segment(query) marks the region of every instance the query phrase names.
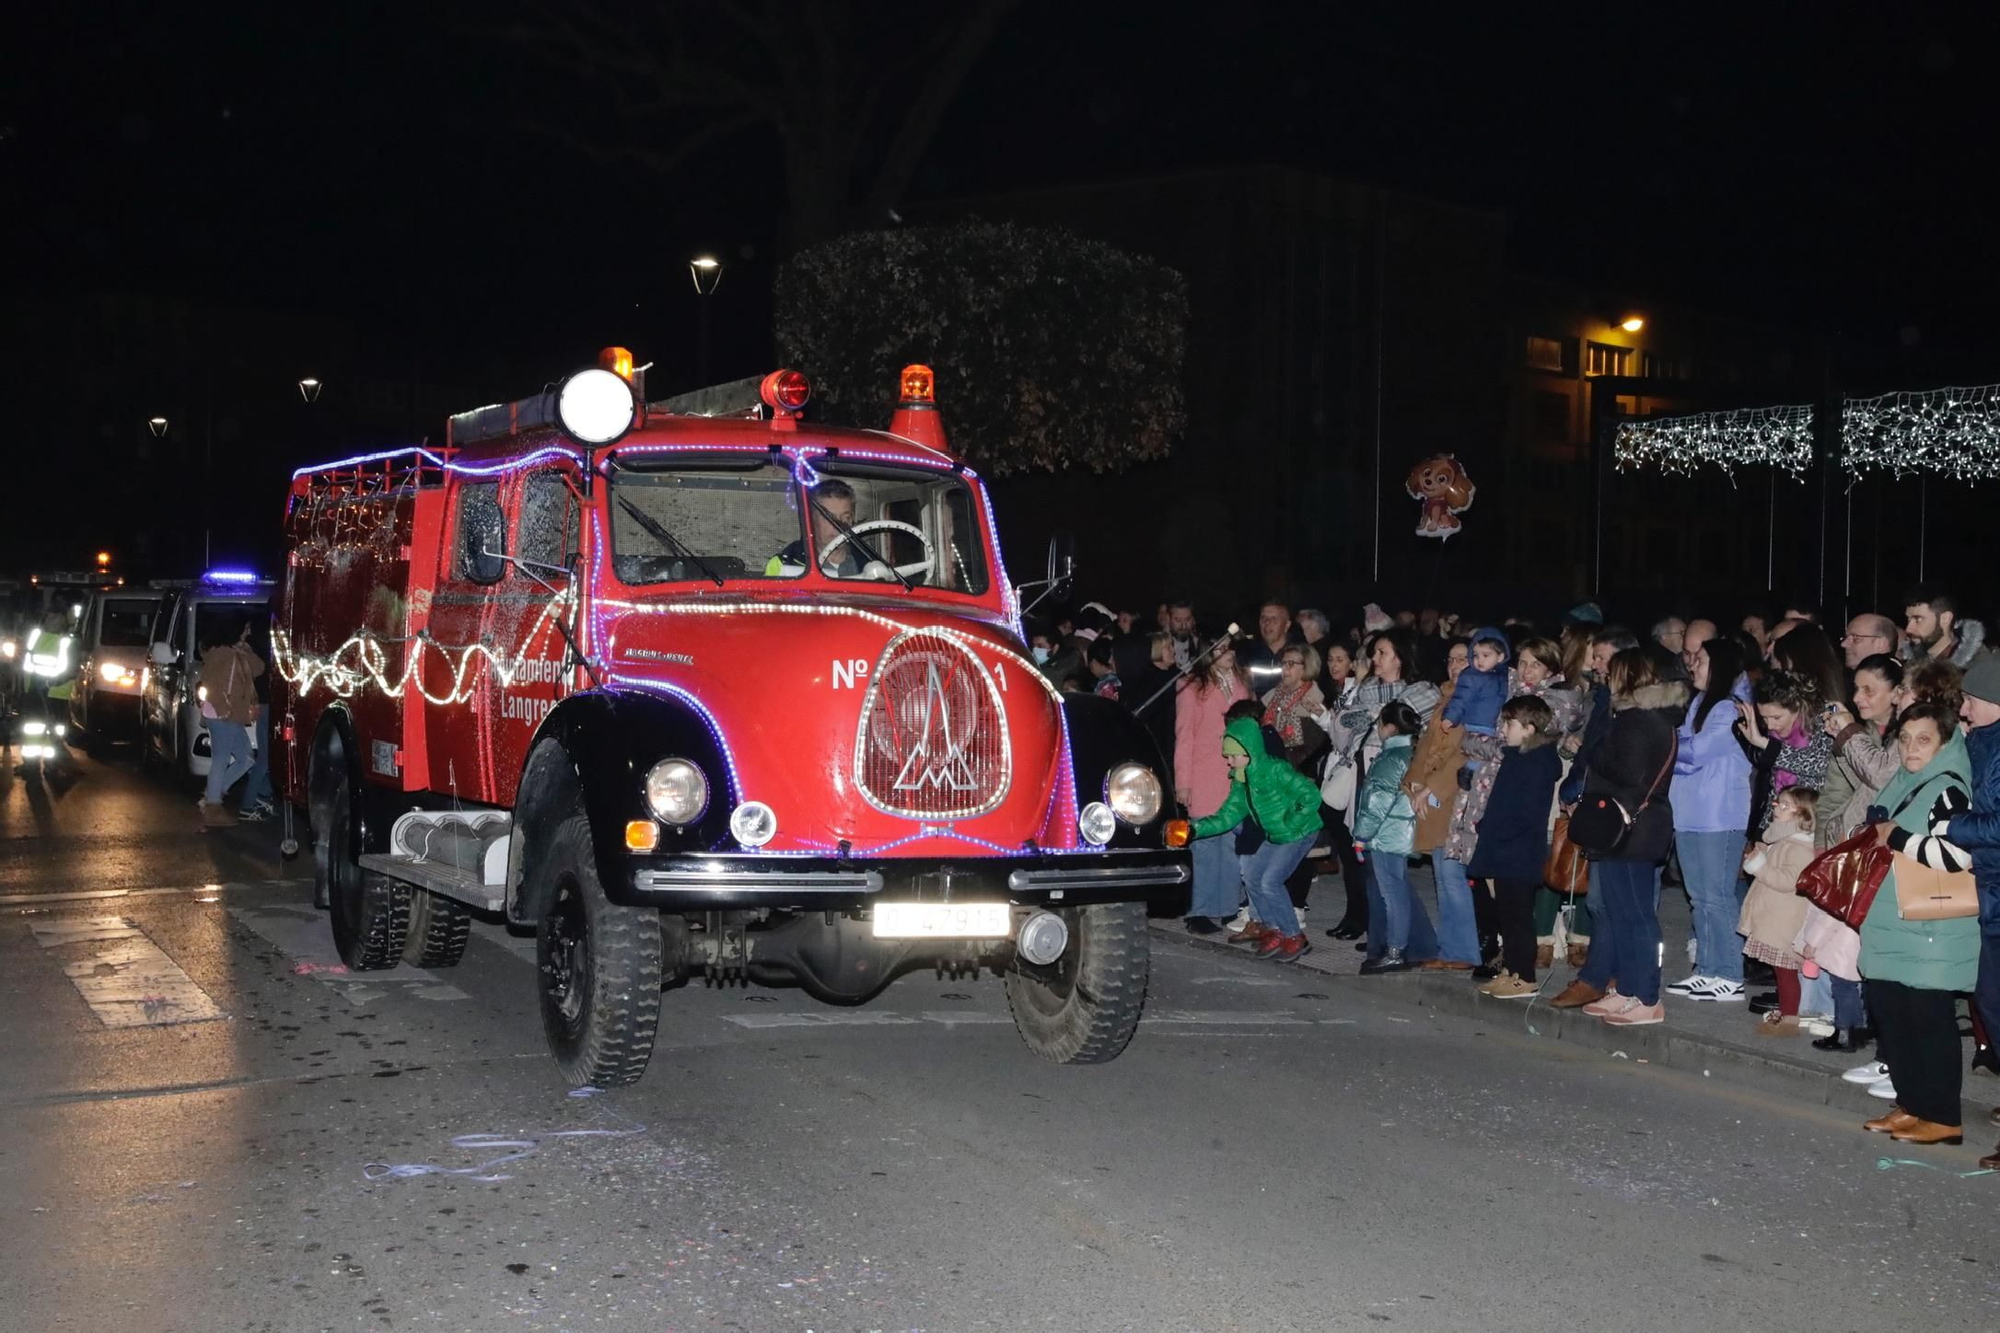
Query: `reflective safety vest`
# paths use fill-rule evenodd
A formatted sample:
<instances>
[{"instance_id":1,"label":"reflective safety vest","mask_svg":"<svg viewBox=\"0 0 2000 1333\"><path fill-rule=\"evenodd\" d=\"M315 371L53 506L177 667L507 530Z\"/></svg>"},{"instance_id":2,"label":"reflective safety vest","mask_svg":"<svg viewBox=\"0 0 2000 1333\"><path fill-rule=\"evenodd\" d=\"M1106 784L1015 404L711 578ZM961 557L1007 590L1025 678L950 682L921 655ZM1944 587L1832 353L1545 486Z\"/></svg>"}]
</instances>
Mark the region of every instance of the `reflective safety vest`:
<instances>
[{"instance_id":1,"label":"reflective safety vest","mask_svg":"<svg viewBox=\"0 0 2000 1333\"><path fill-rule=\"evenodd\" d=\"M54 680L68 675L72 669L71 656L74 637L69 635L56 636L38 627L28 637L24 668L27 674Z\"/></svg>"}]
</instances>

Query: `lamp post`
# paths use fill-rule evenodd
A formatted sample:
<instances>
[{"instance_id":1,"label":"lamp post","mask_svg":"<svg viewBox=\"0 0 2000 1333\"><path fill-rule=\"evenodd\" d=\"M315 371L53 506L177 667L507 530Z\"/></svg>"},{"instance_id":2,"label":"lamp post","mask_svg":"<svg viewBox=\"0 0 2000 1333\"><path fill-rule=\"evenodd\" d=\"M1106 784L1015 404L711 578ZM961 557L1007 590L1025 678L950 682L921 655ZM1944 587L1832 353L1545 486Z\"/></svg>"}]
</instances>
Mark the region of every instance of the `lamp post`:
<instances>
[{"instance_id":1,"label":"lamp post","mask_svg":"<svg viewBox=\"0 0 2000 1333\"><path fill-rule=\"evenodd\" d=\"M706 386L709 376L709 328L710 298L719 285L723 272L723 264L711 255L700 255L689 261L689 269L699 302L697 364L697 386Z\"/></svg>"},{"instance_id":2,"label":"lamp post","mask_svg":"<svg viewBox=\"0 0 2000 1333\"><path fill-rule=\"evenodd\" d=\"M167 418L163 416L155 416L148 419L147 425L154 438L163 438L167 432L169 423Z\"/></svg>"},{"instance_id":3,"label":"lamp post","mask_svg":"<svg viewBox=\"0 0 2000 1333\"><path fill-rule=\"evenodd\" d=\"M314 377L304 377L297 382L297 386L305 403L310 404L316 402L321 392L323 386L321 381Z\"/></svg>"}]
</instances>

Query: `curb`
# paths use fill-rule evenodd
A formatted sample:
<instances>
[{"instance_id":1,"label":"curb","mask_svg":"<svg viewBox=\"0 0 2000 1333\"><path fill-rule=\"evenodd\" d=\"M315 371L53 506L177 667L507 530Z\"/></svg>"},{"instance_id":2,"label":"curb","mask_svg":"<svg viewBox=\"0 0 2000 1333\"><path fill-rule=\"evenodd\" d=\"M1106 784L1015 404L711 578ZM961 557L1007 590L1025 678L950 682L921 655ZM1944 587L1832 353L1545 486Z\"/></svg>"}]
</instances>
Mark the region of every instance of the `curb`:
<instances>
[{"instance_id":1,"label":"curb","mask_svg":"<svg viewBox=\"0 0 2000 1333\"><path fill-rule=\"evenodd\" d=\"M1484 998L1460 975L1415 972L1370 978L1303 965L1306 969L1345 989L1409 1003L1436 1013L1490 1024L1518 1022L1524 1034L1603 1052L1608 1056L1665 1067L1734 1085L1771 1091L1773 1083L1787 1096L1872 1119L1888 1105L1819 1063L1678 1028L1671 1022L1642 1027L1612 1028L1576 1010L1553 1010L1540 997L1525 1003ZM2000 1099L2000 1087L1975 1084L1969 1075L1961 1098L1969 1141L1989 1130L1988 1113ZM1255 961L1245 950L1216 938L1191 936L1176 923L1154 923L1152 935L1192 949Z\"/></svg>"}]
</instances>

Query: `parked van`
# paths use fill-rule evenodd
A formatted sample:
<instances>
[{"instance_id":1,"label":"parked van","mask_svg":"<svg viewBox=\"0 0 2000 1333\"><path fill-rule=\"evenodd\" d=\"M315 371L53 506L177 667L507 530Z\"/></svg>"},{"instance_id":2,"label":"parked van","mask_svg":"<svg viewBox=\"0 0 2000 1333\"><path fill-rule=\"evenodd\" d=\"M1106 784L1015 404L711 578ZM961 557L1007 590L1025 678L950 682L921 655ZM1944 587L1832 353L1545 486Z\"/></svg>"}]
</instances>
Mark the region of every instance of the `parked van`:
<instances>
[{"instance_id":1,"label":"parked van","mask_svg":"<svg viewBox=\"0 0 2000 1333\"><path fill-rule=\"evenodd\" d=\"M210 742L201 713L196 689L201 644L221 618L252 618L257 626L268 627L275 582L244 570L216 569L188 587L168 591L153 621L149 664L142 676L141 707L142 756L196 777L207 777L210 759Z\"/></svg>"}]
</instances>

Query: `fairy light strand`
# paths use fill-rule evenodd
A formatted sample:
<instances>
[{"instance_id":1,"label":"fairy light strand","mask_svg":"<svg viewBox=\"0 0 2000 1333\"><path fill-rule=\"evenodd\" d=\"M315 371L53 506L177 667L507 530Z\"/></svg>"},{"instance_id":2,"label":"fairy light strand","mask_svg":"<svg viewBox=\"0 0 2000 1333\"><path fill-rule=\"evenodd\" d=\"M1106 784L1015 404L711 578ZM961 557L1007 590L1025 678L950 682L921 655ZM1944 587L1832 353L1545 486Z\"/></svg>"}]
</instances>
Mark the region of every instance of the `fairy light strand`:
<instances>
[{"instance_id":1,"label":"fairy light strand","mask_svg":"<svg viewBox=\"0 0 2000 1333\"><path fill-rule=\"evenodd\" d=\"M1843 467L1855 477L1869 471L1885 471L1898 478L1912 472L1930 473L1962 481L1985 480L2000 476L2000 384L1885 394L1875 398L1845 400L1841 426Z\"/></svg>"},{"instance_id":2,"label":"fairy light strand","mask_svg":"<svg viewBox=\"0 0 2000 1333\"><path fill-rule=\"evenodd\" d=\"M1619 424L1614 445L1619 470L1655 465L1668 473L1686 475L1703 466L1718 466L1729 472L1740 466L1770 465L1798 475L1811 468L1813 457L1813 410L1810 404L1755 408L1628 421Z\"/></svg>"}]
</instances>

